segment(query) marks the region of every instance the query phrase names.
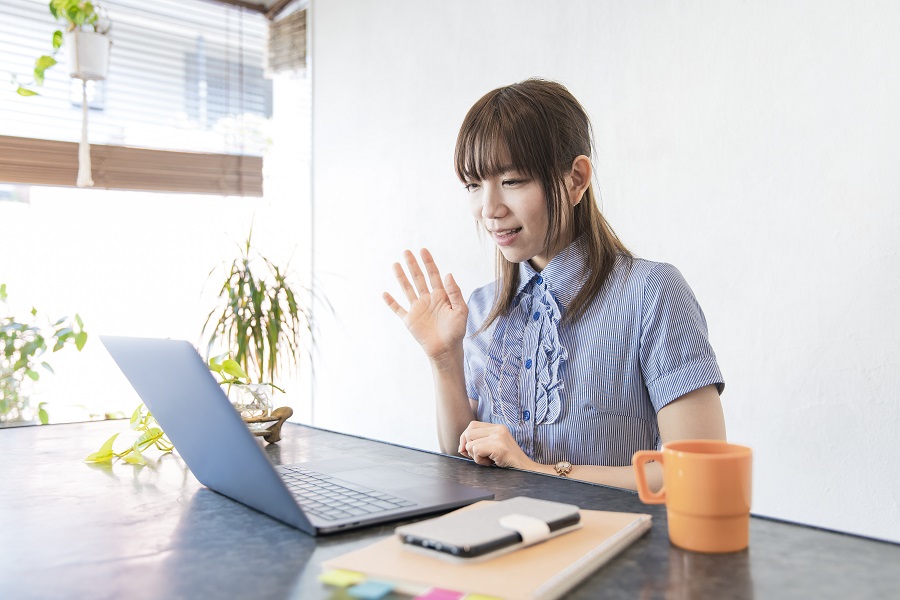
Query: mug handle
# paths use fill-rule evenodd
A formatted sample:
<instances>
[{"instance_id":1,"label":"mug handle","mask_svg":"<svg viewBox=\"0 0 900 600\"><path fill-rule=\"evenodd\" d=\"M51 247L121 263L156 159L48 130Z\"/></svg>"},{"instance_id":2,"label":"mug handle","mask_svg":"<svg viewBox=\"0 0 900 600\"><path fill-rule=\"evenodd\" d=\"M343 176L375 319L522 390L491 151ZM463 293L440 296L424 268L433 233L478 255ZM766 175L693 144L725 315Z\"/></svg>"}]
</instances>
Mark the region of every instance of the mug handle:
<instances>
[{"instance_id":1,"label":"mug handle","mask_svg":"<svg viewBox=\"0 0 900 600\"><path fill-rule=\"evenodd\" d=\"M654 493L650 490L648 485L644 466L647 462L656 461L663 465L663 456L662 452L656 451L637 451L633 457L633 463L638 491L640 500L647 504L661 504L665 503L665 487Z\"/></svg>"}]
</instances>

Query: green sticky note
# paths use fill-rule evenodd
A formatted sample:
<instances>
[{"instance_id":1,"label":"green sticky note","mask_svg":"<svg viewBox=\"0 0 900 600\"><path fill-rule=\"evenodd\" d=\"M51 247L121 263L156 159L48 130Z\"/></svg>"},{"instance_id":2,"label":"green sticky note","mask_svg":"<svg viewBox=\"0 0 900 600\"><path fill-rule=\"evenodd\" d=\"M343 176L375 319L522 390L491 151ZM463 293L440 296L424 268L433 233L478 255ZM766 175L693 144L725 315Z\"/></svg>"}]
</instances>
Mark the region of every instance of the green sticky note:
<instances>
[{"instance_id":1,"label":"green sticky note","mask_svg":"<svg viewBox=\"0 0 900 600\"><path fill-rule=\"evenodd\" d=\"M355 598L359 598L363 600L379 600L391 592L394 586L383 582L371 580L354 586L348 589L349 595Z\"/></svg>"},{"instance_id":2,"label":"green sticky note","mask_svg":"<svg viewBox=\"0 0 900 600\"><path fill-rule=\"evenodd\" d=\"M335 569L322 573L318 579L325 584L343 588L360 583L366 579L365 575L361 573L339 569Z\"/></svg>"}]
</instances>

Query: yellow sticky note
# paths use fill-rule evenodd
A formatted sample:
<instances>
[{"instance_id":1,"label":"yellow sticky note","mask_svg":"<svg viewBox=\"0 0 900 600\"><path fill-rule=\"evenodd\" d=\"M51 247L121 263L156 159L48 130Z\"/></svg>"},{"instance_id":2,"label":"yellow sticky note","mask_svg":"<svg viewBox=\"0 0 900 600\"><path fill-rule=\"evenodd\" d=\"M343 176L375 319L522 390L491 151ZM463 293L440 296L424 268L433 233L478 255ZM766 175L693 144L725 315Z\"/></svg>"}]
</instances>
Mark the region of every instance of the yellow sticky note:
<instances>
[{"instance_id":1,"label":"yellow sticky note","mask_svg":"<svg viewBox=\"0 0 900 600\"><path fill-rule=\"evenodd\" d=\"M361 573L339 569L335 569L323 573L317 578L322 582L329 585L345 588L349 586L357 584L365 580L366 576Z\"/></svg>"}]
</instances>

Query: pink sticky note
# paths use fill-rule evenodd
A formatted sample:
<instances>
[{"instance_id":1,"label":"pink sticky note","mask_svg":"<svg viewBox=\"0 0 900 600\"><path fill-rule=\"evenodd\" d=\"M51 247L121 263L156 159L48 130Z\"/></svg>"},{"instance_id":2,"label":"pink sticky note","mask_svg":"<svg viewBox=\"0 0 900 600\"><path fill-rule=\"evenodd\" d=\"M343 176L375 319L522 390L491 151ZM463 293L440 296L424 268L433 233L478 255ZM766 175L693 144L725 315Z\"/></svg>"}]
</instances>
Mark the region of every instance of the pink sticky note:
<instances>
[{"instance_id":1,"label":"pink sticky note","mask_svg":"<svg viewBox=\"0 0 900 600\"><path fill-rule=\"evenodd\" d=\"M464 595L464 593L446 589L438 588L431 588L423 594L416 597L415 600L460 600Z\"/></svg>"}]
</instances>

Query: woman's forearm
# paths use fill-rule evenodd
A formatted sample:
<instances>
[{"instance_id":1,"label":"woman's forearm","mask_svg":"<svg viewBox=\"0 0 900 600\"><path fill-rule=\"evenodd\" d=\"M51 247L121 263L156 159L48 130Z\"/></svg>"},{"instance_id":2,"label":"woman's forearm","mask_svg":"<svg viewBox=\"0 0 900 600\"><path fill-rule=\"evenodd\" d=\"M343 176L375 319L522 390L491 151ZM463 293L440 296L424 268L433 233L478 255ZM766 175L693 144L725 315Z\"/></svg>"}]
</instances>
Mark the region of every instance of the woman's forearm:
<instances>
[{"instance_id":1,"label":"woman's forearm","mask_svg":"<svg viewBox=\"0 0 900 600\"><path fill-rule=\"evenodd\" d=\"M462 347L449 356L432 361L432 369L435 389L437 426L438 439L441 452L457 456L460 436L474 418L471 406L469 402L466 390Z\"/></svg>"},{"instance_id":2,"label":"woman's forearm","mask_svg":"<svg viewBox=\"0 0 900 600\"><path fill-rule=\"evenodd\" d=\"M637 490L633 466L619 466L574 465L567 478L633 490ZM657 490L662 487L662 470L661 465L654 463L647 463L646 468L649 487L653 490ZM523 469L549 474L556 475L555 465L545 465L531 461L531 465L525 465Z\"/></svg>"}]
</instances>

